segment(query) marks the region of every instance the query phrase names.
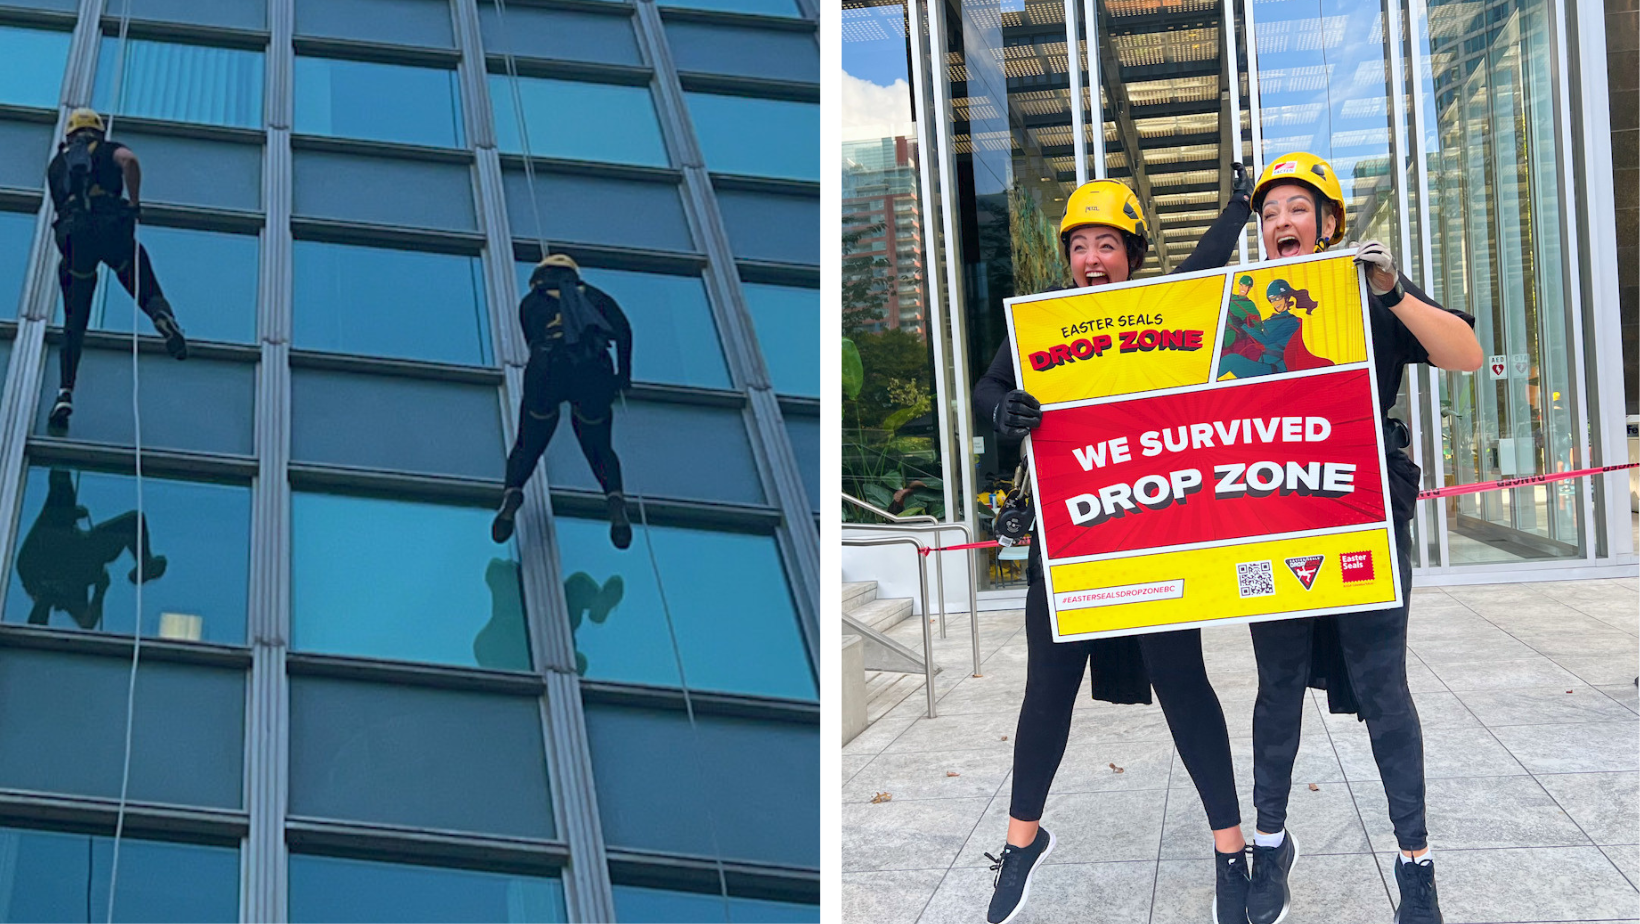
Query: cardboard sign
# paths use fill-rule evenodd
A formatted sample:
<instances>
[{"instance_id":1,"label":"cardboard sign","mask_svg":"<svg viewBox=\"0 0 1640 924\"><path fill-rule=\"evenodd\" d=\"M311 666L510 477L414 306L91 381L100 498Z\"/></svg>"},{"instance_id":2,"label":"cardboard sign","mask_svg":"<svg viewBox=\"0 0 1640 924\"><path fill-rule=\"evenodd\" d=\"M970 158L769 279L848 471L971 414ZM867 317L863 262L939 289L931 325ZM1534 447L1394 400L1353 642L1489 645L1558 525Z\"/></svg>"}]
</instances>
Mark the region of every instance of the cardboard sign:
<instances>
[{"instance_id":1,"label":"cardboard sign","mask_svg":"<svg viewBox=\"0 0 1640 924\"><path fill-rule=\"evenodd\" d=\"M1009 300L1008 323L1018 382L1043 404L1043 423L1029 438L1029 458L1037 515L1035 541L1043 556L1056 641L1212 624L1376 609L1400 603L1399 588L1364 283L1349 251Z\"/></svg>"}]
</instances>

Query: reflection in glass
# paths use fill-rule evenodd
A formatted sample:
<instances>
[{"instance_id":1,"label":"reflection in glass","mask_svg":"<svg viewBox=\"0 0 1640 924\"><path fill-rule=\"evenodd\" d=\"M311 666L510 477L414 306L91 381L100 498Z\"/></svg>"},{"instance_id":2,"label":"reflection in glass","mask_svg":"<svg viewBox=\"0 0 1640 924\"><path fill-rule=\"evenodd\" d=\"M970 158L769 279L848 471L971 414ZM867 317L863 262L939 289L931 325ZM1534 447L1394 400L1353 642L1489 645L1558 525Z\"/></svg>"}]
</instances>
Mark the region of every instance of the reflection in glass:
<instances>
[{"instance_id":1,"label":"reflection in glass","mask_svg":"<svg viewBox=\"0 0 1640 924\"><path fill-rule=\"evenodd\" d=\"M263 53L256 51L130 39L124 45L124 76L119 82L120 101L114 100L115 73L121 53L118 36L104 36L99 48L93 104L100 112L178 122L187 122L247 128L261 128L263 112Z\"/></svg>"},{"instance_id":2,"label":"reflection in glass","mask_svg":"<svg viewBox=\"0 0 1640 924\"><path fill-rule=\"evenodd\" d=\"M515 85L505 74L490 74L489 87L498 149L505 154L523 154L524 146L518 123L518 108L521 103L527 130L531 156L665 167L670 163L648 86L629 86L520 76Z\"/></svg>"},{"instance_id":3,"label":"reflection in glass","mask_svg":"<svg viewBox=\"0 0 1640 924\"><path fill-rule=\"evenodd\" d=\"M294 345L299 348L472 365L489 365L491 350L481 260L475 257L296 240L294 247Z\"/></svg>"},{"instance_id":4,"label":"reflection in glass","mask_svg":"<svg viewBox=\"0 0 1640 924\"><path fill-rule=\"evenodd\" d=\"M478 871L293 854L289 860L289 921L294 922L457 922L484 921L526 924L566 921L563 888L559 878L512 875Z\"/></svg>"},{"instance_id":5,"label":"reflection in glass","mask_svg":"<svg viewBox=\"0 0 1640 924\"><path fill-rule=\"evenodd\" d=\"M731 895L726 898L719 894L687 892L616 884L613 888L617 920L623 924L660 924L698 922L760 922L764 924L775 922L818 922L819 906L747 898Z\"/></svg>"},{"instance_id":6,"label":"reflection in glass","mask_svg":"<svg viewBox=\"0 0 1640 924\"><path fill-rule=\"evenodd\" d=\"M29 256L29 250L34 234L35 216L31 214L0 211L0 318L11 319L17 315Z\"/></svg>"},{"instance_id":7,"label":"reflection in glass","mask_svg":"<svg viewBox=\"0 0 1640 924\"><path fill-rule=\"evenodd\" d=\"M800 13L794 0L659 0L658 5L662 7L671 7L796 18Z\"/></svg>"},{"instance_id":8,"label":"reflection in glass","mask_svg":"<svg viewBox=\"0 0 1640 924\"><path fill-rule=\"evenodd\" d=\"M186 319L188 340L210 340L241 343L255 342L260 241L255 235L223 233L144 225L141 232L143 247L148 250L155 265L164 268L163 290L180 317ZM129 334L133 312L131 298L105 265L99 265L96 293L90 316L90 328ZM61 323L62 306L59 292L54 323ZM142 333L151 333L148 320L143 319Z\"/></svg>"},{"instance_id":9,"label":"reflection in glass","mask_svg":"<svg viewBox=\"0 0 1640 924\"><path fill-rule=\"evenodd\" d=\"M690 92L685 93L689 113L707 168L716 173L750 175L817 181L819 177L819 105L812 103Z\"/></svg>"},{"instance_id":10,"label":"reflection in glass","mask_svg":"<svg viewBox=\"0 0 1640 924\"><path fill-rule=\"evenodd\" d=\"M109 899L112 853L112 838L0 827L0 921L31 922L101 922L110 919ZM234 848L182 844L138 839L126 835L121 842L118 900L111 913L114 921L220 922L239 919L239 855Z\"/></svg>"},{"instance_id":11,"label":"reflection in glass","mask_svg":"<svg viewBox=\"0 0 1640 924\"><path fill-rule=\"evenodd\" d=\"M350 496L296 492L292 496L292 648L301 651L527 671L530 661L516 559L511 545L498 548L488 538L489 513L481 509Z\"/></svg>"},{"instance_id":12,"label":"reflection in glass","mask_svg":"<svg viewBox=\"0 0 1640 924\"><path fill-rule=\"evenodd\" d=\"M633 376L639 381L728 389L731 384L703 281L699 277L582 267L579 271L583 281L609 294L621 306L636 334L653 347L665 343L665 348L638 349ZM528 291L528 281L535 264L517 261L515 268L520 293ZM811 339L808 352L814 352Z\"/></svg>"},{"instance_id":13,"label":"reflection in glass","mask_svg":"<svg viewBox=\"0 0 1640 924\"><path fill-rule=\"evenodd\" d=\"M8 26L0 26L0 104L4 104L53 109L57 106L71 39L70 33Z\"/></svg>"},{"instance_id":14,"label":"reflection in glass","mask_svg":"<svg viewBox=\"0 0 1640 924\"><path fill-rule=\"evenodd\" d=\"M1432 295L1472 315L1484 355L1502 357L1501 370L1438 374L1443 459L1448 484L1463 484L1581 468L1571 371L1571 312L1568 308L1561 222L1567 203L1556 130L1553 8L1543 0L1489 6L1484 12L1447 0L1432 0L1427 22L1417 21L1414 39L1426 57L1424 146L1431 195ZM1446 499L1451 564L1580 557L1584 554L1582 480L1574 480Z\"/></svg>"},{"instance_id":15,"label":"reflection in glass","mask_svg":"<svg viewBox=\"0 0 1640 924\"><path fill-rule=\"evenodd\" d=\"M815 289L748 283L743 283L742 287L772 384L777 392L806 397L820 397L819 355L815 348L819 327L819 291Z\"/></svg>"},{"instance_id":16,"label":"reflection in glass","mask_svg":"<svg viewBox=\"0 0 1640 924\"><path fill-rule=\"evenodd\" d=\"M301 133L446 147L462 147L464 142L456 71L450 70L300 56L295 57L295 130Z\"/></svg>"},{"instance_id":17,"label":"reflection in glass","mask_svg":"<svg viewBox=\"0 0 1640 924\"><path fill-rule=\"evenodd\" d=\"M1255 8L1263 157L1266 164L1292 151L1307 151L1330 161L1342 183L1346 207L1347 240L1377 239L1400 249L1399 209L1391 147L1390 76L1383 6L1358 0L1261 0Z\"/></svg>"},{"instance_id":18,"label":"reflection in glass","mask_svg":"<svg viewBox=\"0 0 1640 924\"><path fill-rule=\"evenodd\" d=\"M28 472L21 522L25 525L6 599L5 621L125 634L133 631L135 555L141 533L151 533L153 555L144 567L142 632L147 636L233 644L244 643L249 551L250 497L247 488L144 477L145 524L135 513L135 479L131 476L34 466Z\"/></svg>"},{"instance_id":19,"label":"reflection in glass","mask_svg":"<svg viewBox=\"0 0 1640 924\"><path fill-rule=\"evenodd\" d=\"M843 333L845 362L858 355L862 374L857 386L844 377L842 491L900 513L946 515L933 399L934 372L929 339L927 278L923 261L928 214L920 197L919 166L925 143L913 115L904 5L854 7L845 11L842 88L844 98L855 101L843 130L842 219ZM843 507L844 519L854 519L858 511ZM762 314L758 312L759 336L763 337Z\"/></svg>"},{"instance_id":20,"label":"reflection in glass","mask_svg":"<svg viewBox=\"0 0 1640 924\"><path fill-rule=\"evenodd\" d=\"M587 679L678 687L678 670L664 606L669 608L688 683L692 689L813 700L817 693L780 557L772 537L657 526L649 527L661 583L658 587L642 532L626 551L611 548L602 522L560 516L555 520L578 654L578 663ZM733 563L735 580L721 580L725 563Z\"/></svg>"}]
</instances>

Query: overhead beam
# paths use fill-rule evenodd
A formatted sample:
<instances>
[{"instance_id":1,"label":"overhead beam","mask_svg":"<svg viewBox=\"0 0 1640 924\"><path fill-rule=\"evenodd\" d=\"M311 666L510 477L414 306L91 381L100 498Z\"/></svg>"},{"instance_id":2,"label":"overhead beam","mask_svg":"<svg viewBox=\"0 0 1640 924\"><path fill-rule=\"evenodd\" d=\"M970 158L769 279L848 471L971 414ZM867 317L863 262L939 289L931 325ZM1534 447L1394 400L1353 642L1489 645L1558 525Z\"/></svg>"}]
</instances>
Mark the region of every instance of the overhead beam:
<instances>
[{"instance_id":1,"label":"overhead beam","mask_svg":"<svg viewBox=\"0 0 1640 924\"><path fill-rule=\"evenodd\" d=\"M1108 102L1105 115L1115 122L1122 151L1142 153L1143 147L1134 124L1122 66L1111 38L1110 15L1101 7L1096 30L1099 44L1099 57L1100 69ZM1151 186L1143 155L1127 157L1128 165L1141 203L1151 203ZM1157 221L1153 226L1155 249L1163 273L1172 272L1172 261L1168 252L1167 233Z\"/></svg>"}]
</instances>

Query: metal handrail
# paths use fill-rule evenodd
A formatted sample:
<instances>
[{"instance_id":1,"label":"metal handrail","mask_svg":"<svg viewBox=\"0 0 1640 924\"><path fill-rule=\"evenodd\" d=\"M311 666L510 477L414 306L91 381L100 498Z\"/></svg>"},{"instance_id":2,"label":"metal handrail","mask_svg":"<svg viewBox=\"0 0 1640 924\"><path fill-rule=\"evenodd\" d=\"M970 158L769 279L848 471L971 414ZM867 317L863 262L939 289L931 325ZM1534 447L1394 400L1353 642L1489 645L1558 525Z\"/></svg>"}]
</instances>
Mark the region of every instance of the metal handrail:
<instances>
[{"instance_id":1,"label":"metal handrail","mask_svg":"<svg viewBox=\"0 0 1640 924\"><path fill-rule=\"evenodd\" d=\"M842 538L842 544L846 546L859 547L901 545L910 545L919 550L916 556L922 600L926 603L928 599L927 567L920 550L926 546L911 537L879 538ZM934 683L934 662L932 644L932 635L926 613L920 619L923 639L925 686L927 701L927 718L937 717Z\"/></svg>"},{"instance_id":2,"label":"metal handrail","mask_svg":"<svg viewBox=\"0 0 1640 924\"><path fill-rule=\"evenodd\" d=\"M974 543L974 534L965 522L944 523L930 516L898 517L844 492L840 492L843 500L894 521L899 525L890 527L876 524L843 524L848 529L880 530L895 529L916 532L951 529L960 530L968 545ZM974 550L966 550L968 570L969 609L973 667L973 676L981 676L981 665L979 630L977 620L977 594L976 561ZM936 555L936 576L938 583L941 639L946 638L946 613L943 576L943 556ZM926 612L928 601L925 593L923 604ZM921 524L926 519L927 525Z\"/></svg>"}]
</instances>

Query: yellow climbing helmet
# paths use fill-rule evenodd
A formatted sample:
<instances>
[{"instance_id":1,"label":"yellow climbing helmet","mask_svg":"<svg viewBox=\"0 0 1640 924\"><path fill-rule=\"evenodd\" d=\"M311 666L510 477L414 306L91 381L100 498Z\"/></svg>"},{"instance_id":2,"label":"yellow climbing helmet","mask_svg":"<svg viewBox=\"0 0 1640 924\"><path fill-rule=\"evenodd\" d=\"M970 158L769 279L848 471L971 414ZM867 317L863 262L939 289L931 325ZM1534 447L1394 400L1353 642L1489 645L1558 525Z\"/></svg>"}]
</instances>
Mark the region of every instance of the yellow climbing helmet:
<instances>
[{"instance_id":1,"label":"yellow climbing helmet","mask_svg":"<svg viewBox=\"0 0 1640 924\"><path fill-rule=\"evenodd\" d=\"M1330 164L1319 156L1306 152L1292 152L1268 164L1257 182L1252 198L1253 212L1260 212L1268 188L1280 182L1295 181L1308 185L1322 197L1334 205L1337 222L1332 237L1317 241L1317 252L1342 240L1345 236L1345 204L1340 180Z\"/></svg>"},{"instance_id":2,"label":"yellow climbing helmet","mask_svg":"<svg viewBox=\"0 0 1640 924\"><path fill-rule=\"evenodd\" d=\"M579 266L568 254L554 253L546 256L538 263L532 273L530 282L532 287L542 283L548 270L555 268L567 269L579 275Z\"/></svg>"},{"instance_id":3,"label":"yellow climbing helmet","mask_svg":"<svg viewBox=\"0 0 1640 924\"><path fill-rule=\"evenodd\" d=\"M1101 225L1115 228L1132 239L1135 246L1129 246L1130 269L1137 269L1143 262L1149 246L1147 227L1140 202L1136 194L1126 185L1116 180L1105 179L1090 181L1077 188L1070 196L1060 226L1061 255L1069 262L1068 241L1070 233L1078 228L1091 225Z\"/></svg>"},{"instance_id":4,"label":"yellow climbing helmet","mask_svg":"<svg viewBox=\"0 0 1640 924\"><path fill-rule=\"evenodd\" d=\"M68 118L65 135L72 136L75 132L85 129L93 129L99 132L106 132L104 120L95 110L89 108L81 107L71 111Z\"/></svg>"}]
</instances>

